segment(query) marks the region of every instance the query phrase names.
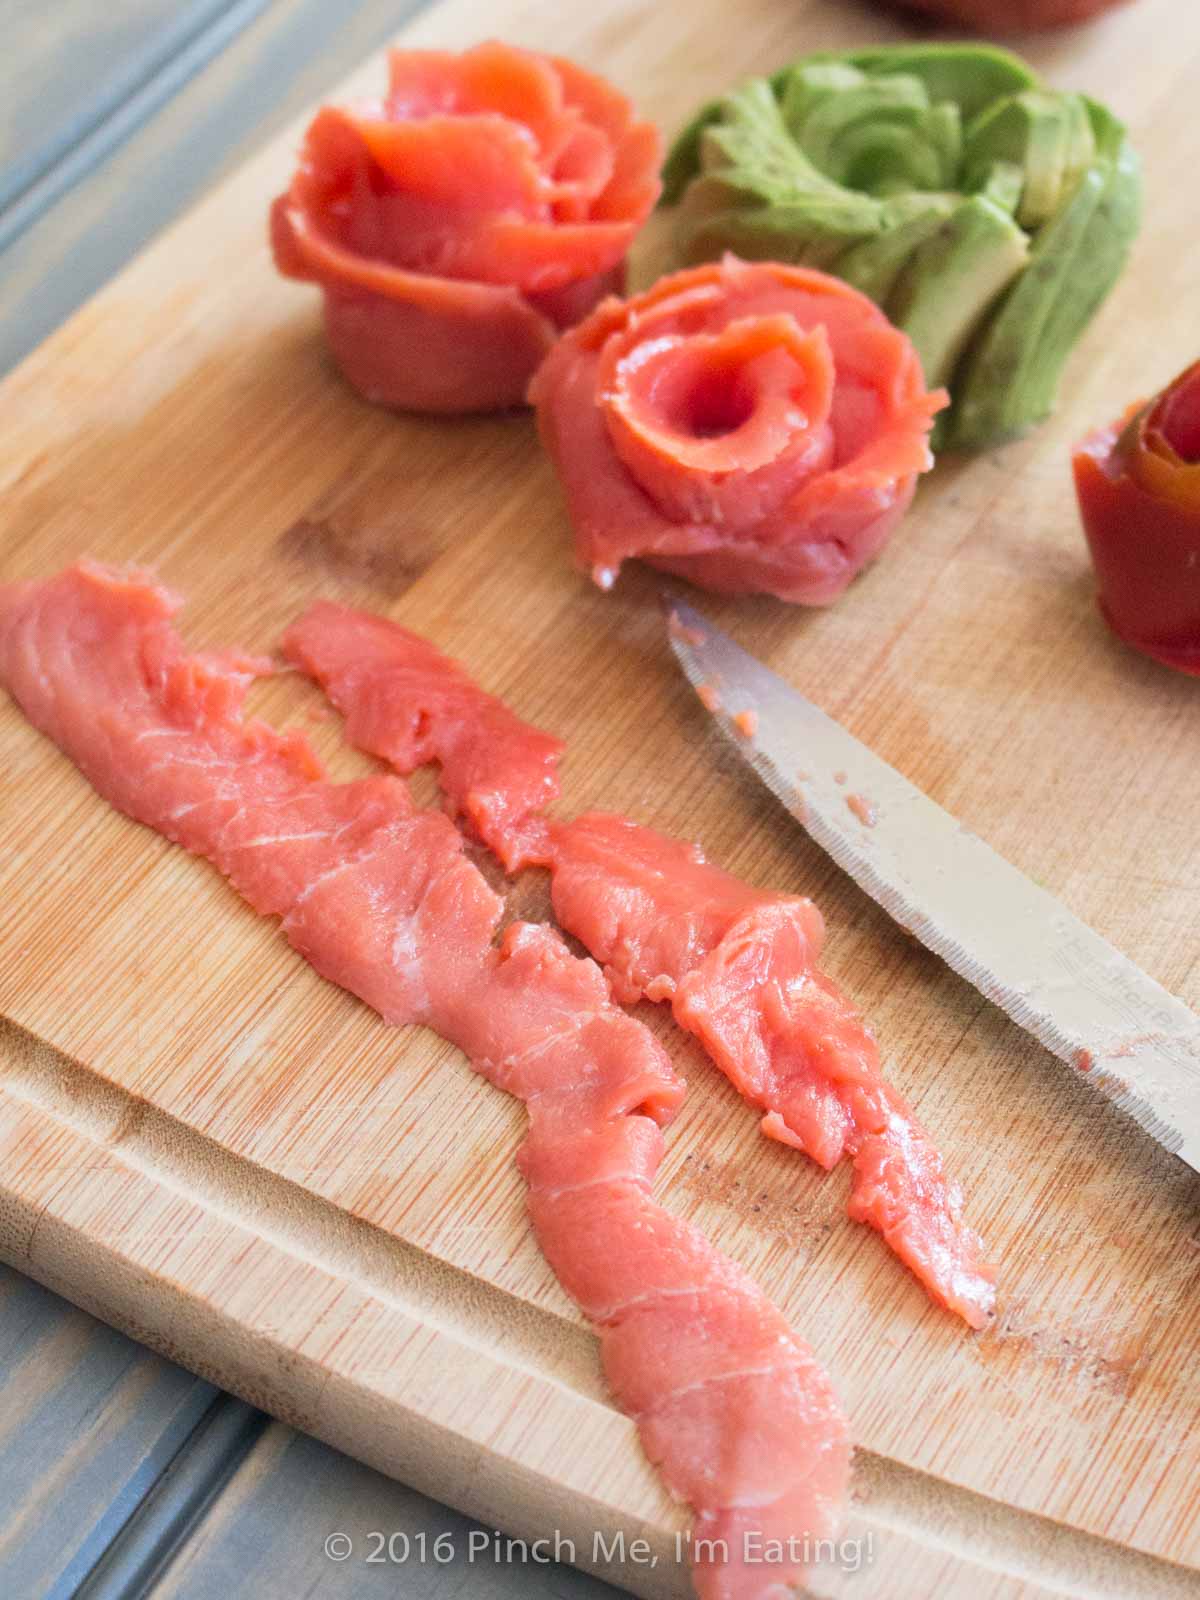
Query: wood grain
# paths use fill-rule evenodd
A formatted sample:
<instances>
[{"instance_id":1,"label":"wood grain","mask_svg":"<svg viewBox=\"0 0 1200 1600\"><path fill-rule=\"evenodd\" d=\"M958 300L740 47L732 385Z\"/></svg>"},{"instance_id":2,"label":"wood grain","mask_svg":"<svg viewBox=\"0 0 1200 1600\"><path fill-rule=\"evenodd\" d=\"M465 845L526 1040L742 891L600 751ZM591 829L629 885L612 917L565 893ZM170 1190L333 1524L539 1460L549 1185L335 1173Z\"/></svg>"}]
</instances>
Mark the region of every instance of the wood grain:
<instances>
[{"instance_id":1,"label":"wood grain","mask_svg":"<svg viewBox=\"0 0 1200 1600\"><path fill-rule=\"evenodd\" d=\"M686 1519L667 1501L639 1451L632 1425L606 1404L590 1335L384 1234L291 1186L254 1170L160 1113L142 1106L10 1028L0 1043L0 1155L12 1171L0 1237L23 1267L167 1354L381 1469L526 1540L559 1537L564 1556L649 1600L682 1600L689 1591L674 1542ZM1002 1600L1085 1594L1089 1600L1178 1600L1195 1586L1183 1569L1030 1515L860 1450L856 1470L856 1504L842 1549L844 1565L816 1569L809 1589L815 1600L851 1600L858 1572L878 1575L896 1600L936 1593L948 1600ZM301 1498L291 1557L319 1585L326 1573L312 1542L334 1530L365 1533L361 1518L378 1499L373 1489L343 1523L325 1520L346 1503L331 1493L326 1511ZM229 1517L240 1516L237 1482L163 1584L190 1582ZM647 1541L655 1565L609 1557L615 1535ZM259 1451L240 1481L255 1494L271 1458Z\"/></svg>"},{"instance_id":2,"label":"wood grain","mask_svg":"<svg viewBox=\"0 0 1200 1600\"><path fill-rule=\"evenodd\" d=\"M79 553L150 563L192 598L184 626L196 642L268 646L307 599L328 594L387 611L465 660L485 685L569 739L565 808L603 804L700 840L753 881L814 894L828 915L831 970L871 1011L905 1090L947 1150L1004 1272L996 1326L974 1338L935 1310L874 1238L843 1217L844 1186L766 1142L730 1088L651 1011L692 1091L671 1137L663 1194L755 1273L830 1364L851 1413L884 1595L1193 1592L1200 1563L1196 1365L1200 1352L1200 1182L1138 1135L864 899L713 745L663 646L651 579L634 569L607 598L571 572L562 502L525 416L439 423L379 414L343 390L323 356L313 294L273 278L261 236L263 204L287 178L292 129L146 253L4 385L2 577L43 575ZM643 1528L664 1552L679 1521L599 1387L591 1339L531 1244L512 1158L522 1114L427 1033L393 1031L317 978L208 869L111 813L8 706L1 717L0 1005L6 1018L4 1255L251 1399L476 1515L531 1534L550 1526ZM1057 82L1089 88L1127 117L1148 164L1148 224L1131 270L1073 361L1063 412L1031 440L975 461L942 463L889 551L832 611L806 615L766 601L708 607L716 619L1194 1006L1200 998L1193 906L1199 873L1191 727L1198 688L1121 650L1098 623L1065 460L1071 439L1180 367L1200 336L1186 325L1200 140L1185 90L1200 66L1200 18L1147 0L1092 27L1030 48ZM734 76L812 49L886 34L876 14L832 0L746 0L733 27L719 0L695 0L686 38L672 9L631 0L577 12L540 0L441 0L405 37L458 46L490 31L599 63L668 126ZM332 724L307 721L316 693L287 676L259 688L257 709L307 726L341 774L357 770ZM617 1579L646 1596L681 1592L671 1563ZM545 905L534 877L512 895L522 913ZM376 63L352 80L358 93L380 82ZM854 1581L821 1569L814 1593Z\"/></svg>"}]
</instances>

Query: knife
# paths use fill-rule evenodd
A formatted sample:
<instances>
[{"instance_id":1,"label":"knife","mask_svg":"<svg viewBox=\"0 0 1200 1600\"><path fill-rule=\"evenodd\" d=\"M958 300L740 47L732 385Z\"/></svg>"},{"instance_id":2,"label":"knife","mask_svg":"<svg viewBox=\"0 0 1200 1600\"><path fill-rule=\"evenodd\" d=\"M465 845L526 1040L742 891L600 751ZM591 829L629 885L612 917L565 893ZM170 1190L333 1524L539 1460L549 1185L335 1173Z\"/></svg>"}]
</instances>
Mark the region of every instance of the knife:
<instances>
[{"instance_id":1,"label":"knife","mask_svg":"<svg viewBox=\"0 0 1200 1600\"><path fill-rule=\"evenodd\" d=\"M664 597L671 648L723 734L809 835L892 917L1171 1152L1200 1172L1200 1020L1191 1010L826 714L678 598Z\"/></svg>"}]
</instances>

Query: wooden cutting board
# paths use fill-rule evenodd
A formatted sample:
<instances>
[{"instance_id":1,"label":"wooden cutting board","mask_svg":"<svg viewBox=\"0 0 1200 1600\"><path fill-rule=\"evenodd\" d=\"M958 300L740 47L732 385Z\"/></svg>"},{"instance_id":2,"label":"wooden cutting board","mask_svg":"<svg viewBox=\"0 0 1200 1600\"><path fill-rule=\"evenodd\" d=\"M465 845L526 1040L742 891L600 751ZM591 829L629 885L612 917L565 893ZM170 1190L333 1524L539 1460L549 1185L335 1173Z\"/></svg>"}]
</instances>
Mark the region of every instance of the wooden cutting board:
<instances>
[{"instance_id":1,"label":"wooden cutting board","mask_svg":"<svg viewBox=\"0 0 1200 1600\"><path fill-rule=\"evenodd\" d=\"M604 805L687 836L754 882L815 896L829 919L829 965L872 1014L902 1087L945 1148L1002 1268L999 1318L978 1337L935 1309L874 1236L844 1218L845 1183L758 1136L757 1119L660 1012L645 1008L692 1087L672 1134L660 1193L755 1273L833 1370L860 1445L854 1522L864 1573L819 1566L812 1593L876 1598L1179 1595L1200 1593L1200 1181L1122 1122L993 1008L887 920L715 746L665 650L651 576L633 567L605 597L572 571L563 506L527 416L449 422L396 417L367 407L342 386L323 355L315 293L274 276L264 242L265 205L286 180L299 129L290 131L174 228L7 380L2 393L0 578L44 576L80 554L152 565L191 599L182 626L195 643L268 648L304 604L325 595L385 611L463 659L485 685L569 741L565 809ZM214 1380L417 1486L520 1535L559 1530L581 1563L654 1600L687 1592L672 1537L684 1524L602 1390L593 1339L534 1248L512 1159L523 1112L423 1030L396 1031L314 974L208 867L116 815L6 701L0 711L0 1251L7 1260ZM1054 81L1091 90L1127 117L1147 165L1147 224L1133 266L1072 363L1062 413L1028 441L973 461L942 463L883 559L829 612L811 614L768 601L709 604L710 614L1186 1000L1200 1003L1197 685L1117 646L1098 621L1068 475L1068 443L1200 354L1194 279L1200 167L1200 11L1165 0L1143 0L1094 27L1028 45ZM459 48L488 33L570 54L607 72L670 130L704 96L801 51L898 36L899 28L864 6L804 0L617 0L577 8L553 0L440 0L404 37ZM256 709L307 728L341 776L359 770L309 685L286 675L256 689ZM594 1534L646 1537L658 1563L604 1562ZM546 885L534 874L512 889L513 913L544 915ZM383 80L377 60L340 92L371 93Z\"/></svg>"}]
</instances>

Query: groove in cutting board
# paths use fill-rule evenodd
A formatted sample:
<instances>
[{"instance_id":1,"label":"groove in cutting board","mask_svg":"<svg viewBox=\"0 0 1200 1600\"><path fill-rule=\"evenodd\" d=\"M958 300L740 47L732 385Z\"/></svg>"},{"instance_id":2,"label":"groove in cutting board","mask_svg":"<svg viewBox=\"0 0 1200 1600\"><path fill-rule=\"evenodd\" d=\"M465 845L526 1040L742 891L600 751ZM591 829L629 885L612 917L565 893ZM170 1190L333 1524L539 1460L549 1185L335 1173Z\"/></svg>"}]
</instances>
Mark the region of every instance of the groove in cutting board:
<instances>
[{"instance_id":1,"label":"groove in cutting board","mask_svg":"<svg viewBox=\"0 0 1200 1600\"><path fill-rule=\"evenodd\" d=\"M244 1229L304 1267L351 1285L381 1304L453 1336L464 1348L464 1358L474 1351L502 1360L508 1367L569 1388L611 1410L599 1374L594 1336L577 1318L559 1316L499 1291L449 1264L338 1209L297 1185L238 1159L184 1125L93 1074L8 1023L0 1022L0 1058L5 1062L4 1092L118 1157L124 1167L211 1217Z\"/></svg>"},{"instance_id":2,"label":"groove in cutting board","mask_svg":"<svg viewBox=\"0 0 1200 1600\"><path fill-rule=\"evenodd\" d=\"M599 1381L592 1337L524 1305L341 1213L260 1169L249 1172L204 1139L5 1024L0 1029L0 1061L5 1069L0 1096L0 1139L8 1106L37 1111L40 1119L81 1137L100 1158L170 1201L182 1200L214 1227L253 1237L303 1272L335 1280L364 1300L395 1309L453 1347L455 1362L480 1357L533 1378L537 1390L567 1387L601 1409L635 1455L633 1426L607 1403ZM893 1572L912 1560L921 1581L930 1581L933 1561L944 1566L938 1595L980 1597L979 1581L993 1575L1028 1585L1021 1593L1074 1600L1177 1600L1192 1587L1185 1570L997 1503L859 1449L855 1465L855 1506L847 1537L873 1560L884 1550ZM55 1213L61 1187L46 1188L21 1250L21 1265L53 1286L55 1275L39 1247L38 1230ZM673 1535L684 1522L660 1495L659 1516L638 1535L651 1538L661 1562L673 1565ZM173 1358L203 1367L204 1352L139 1322L131 1330ZM335 1444L343 1442L339 1421L321 1412L319 1391L316 1406L289 1419ZM530 1538L556 1524L553 1497L530 1492L525 1511ZM261 1360L243 1373L242 1392L257 1405L271 1392L271 1363ZM212 1300L234 1340L253 1340L263 1330L232 1307L222 1308L219 1289ZM142 1304L117 1298L88 1305L120 1326L145 1315ZM471 1485L446 1496L467 1514L488 1517L488 1504ZM404 1476L429 1493L445 1493L441 1478L419 1459ZM814 1599L840 1596L847 1578L817 1571L811 1589ZM597 1508L595 1522L581 1530L575 1542L589 1545L593 1527L616 1531ZM593 1561L583 1561L592 1571L628 1583L629 1573L614 1574ZM0 1212L0 1247L12 1248L4 1214ZM396 1463L360 1447L386 1471ZM79 1169L72 1162L60 1181L64 1190ZM665 1592L657 1583L637 1591L655 1598ZM113 1241L132 1266L128 1239ZM554 1401L544 1392L531 1408Z\"/></svg>"}]
</instances>

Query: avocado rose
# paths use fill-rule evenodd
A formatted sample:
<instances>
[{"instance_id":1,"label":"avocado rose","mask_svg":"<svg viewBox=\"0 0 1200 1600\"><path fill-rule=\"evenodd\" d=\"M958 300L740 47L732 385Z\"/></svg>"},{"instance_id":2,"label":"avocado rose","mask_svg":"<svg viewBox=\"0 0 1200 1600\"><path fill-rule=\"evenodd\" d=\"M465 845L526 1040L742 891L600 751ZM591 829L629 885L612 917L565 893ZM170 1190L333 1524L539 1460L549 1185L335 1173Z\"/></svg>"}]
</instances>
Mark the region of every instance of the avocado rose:
<instances>
[{"instance_id":1,"label":"avocado rose","mask_svg":"<svg viewBox=\"0 0 1200 1600\"><path fill-rule=\"evenodd\" d=\"M678 247L687 261L710 259L728 248L748 257L807 263L833 273L870 295L914 341L928 382L950 388L953 408L939 426L938 443L953 448L981 448L1020 434L1052 411L1064 362L1120 273L1138 226L1141 176L1120 122L1087 96L1050 90L1015 56L991 46L935 43L804 57L770 79L754 79L702 111L676 143L664 173L667 203L677 203Z\"/></svg>"},{"instance_id":2,"label":"avocado rose","mask_svg":"<svg viewBox=\"0 0 1200 1600\"><path fill-rule=\"evenodd\" d=\"M271 209L271 242L282 274L318 283L325 292L325 329L335 358L349 382L373 402L404 409L459 413L521 404L530 376L559 333L623 283L624 257L658 195L661 146L656 129L635 119L629 102L604 81L567 61L491 42L459 54L424 50L392 51L389 88L383 99L349 109L323 107L307 130L296 175Z\"/></svg>"},{"instance_id":3,"label":"avocado rose","mask_svg":"<svg viewBox=\"0 0 1200 1600\"><path fill-rule=\"evenodd\" d=\"M1055 28L1082 23L1126 0L896 0L900 5L987 33L1011 33Z\"/></svg>"},{"instance_id":4,"label":"avocado rose","mask_svg":"<svg viewBox=\"0 0 1200 1600\"><path fill-rule=\"evenodd\" d=\"M1134 406L1122 420L1089 436L1075 452L1074 471L1079 503L1097 577L1101 612L1114 632L1128 644L1165 665L1200 676L1200 365L1198 361L1149 403Z\"/></svg>"},{"instance_id":5,"label":"avocado rose","mask_svg":"<svg viewBox=\"0 0 1200 1600\"><path fill-rule=\"evenodd\" d=\"M877 554L910 503L918 475L933 464L927 440L932 417L947 402L944 393L927 394L913 346L865 296L820 271L725 257L722 261L673 274L630 300L608 299L557 343L530 386L541 436L562 478L580 563L603 589L611 587L624 560L636 557L720 593L769 593L791 602L826 605Z\"/></svg>"}]
</instances>

